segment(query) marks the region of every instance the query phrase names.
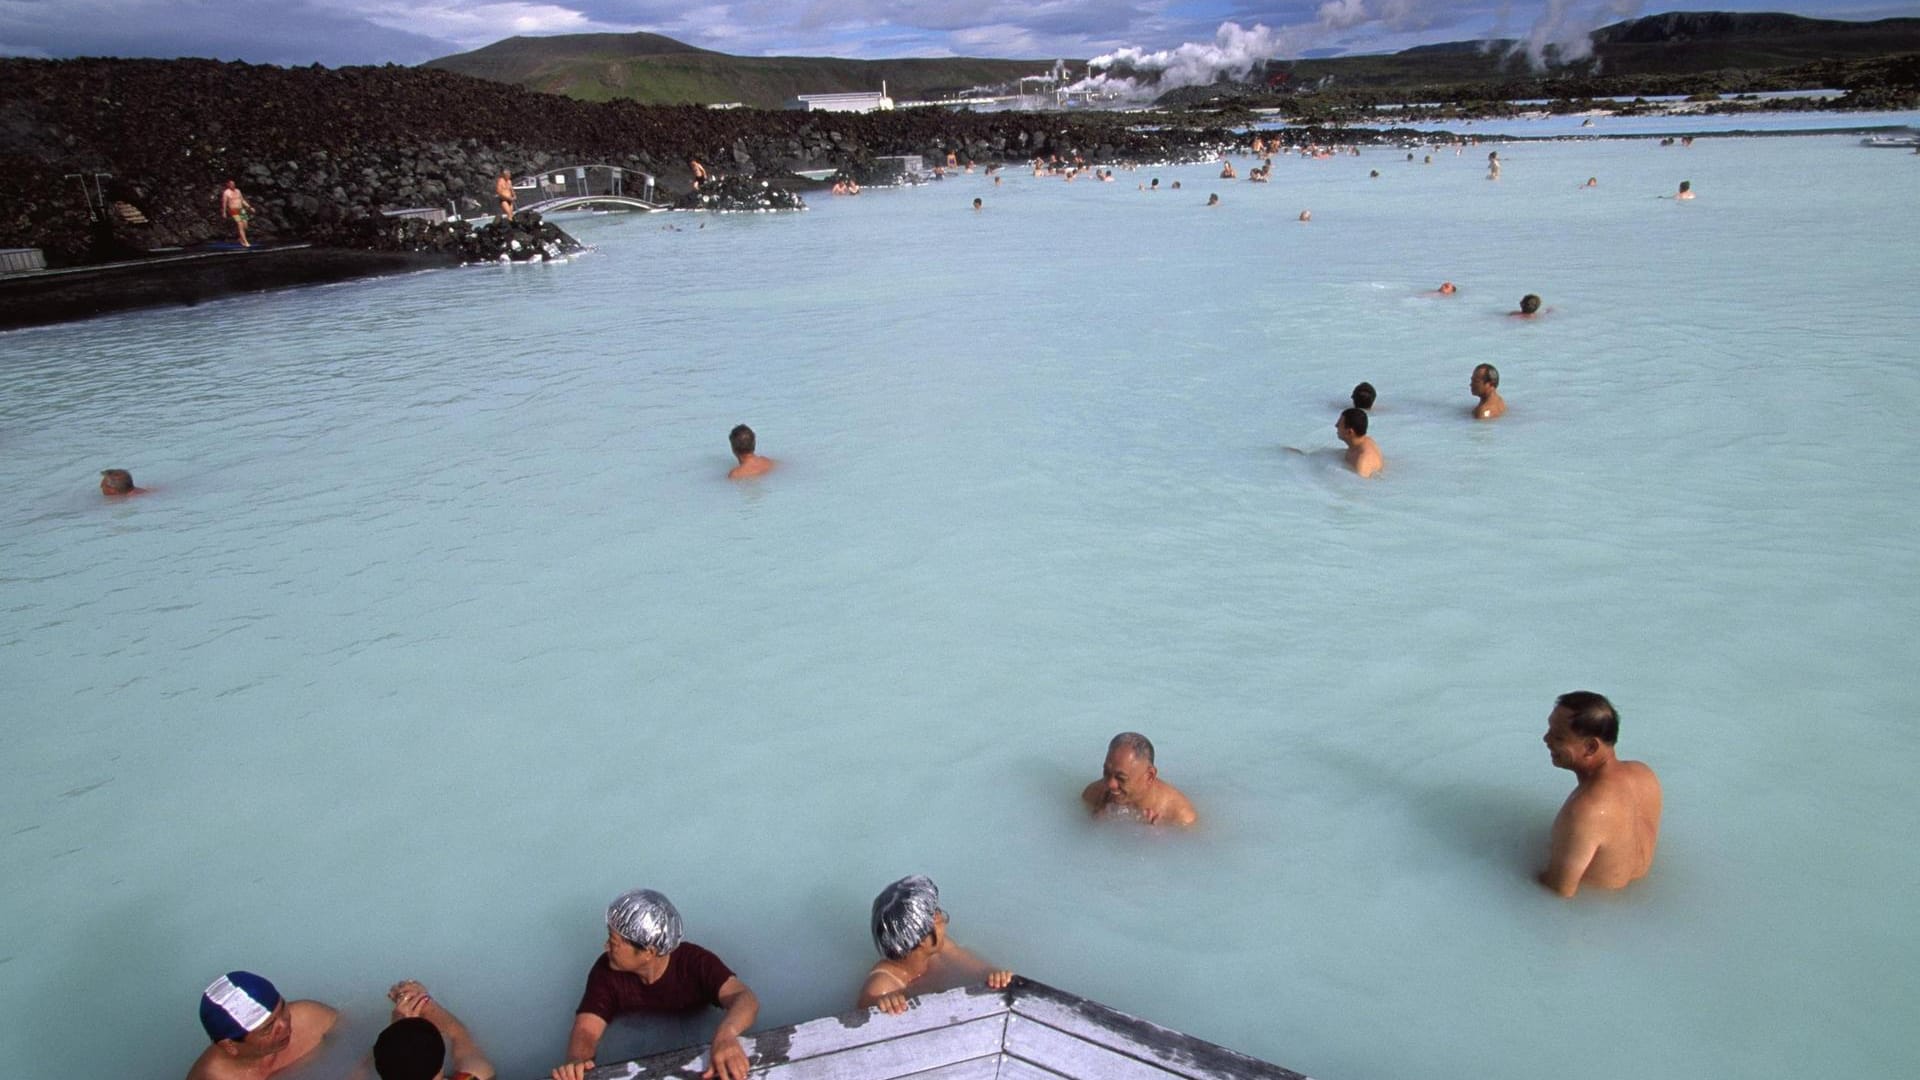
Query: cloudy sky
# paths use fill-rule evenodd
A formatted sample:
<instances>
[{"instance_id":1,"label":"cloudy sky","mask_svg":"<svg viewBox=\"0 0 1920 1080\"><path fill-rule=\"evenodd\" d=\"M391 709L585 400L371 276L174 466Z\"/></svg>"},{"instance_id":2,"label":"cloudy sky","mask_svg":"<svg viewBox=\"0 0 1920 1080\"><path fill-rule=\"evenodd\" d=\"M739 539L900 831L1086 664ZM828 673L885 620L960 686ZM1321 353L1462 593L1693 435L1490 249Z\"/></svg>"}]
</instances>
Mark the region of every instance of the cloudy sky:
<instances>
[{"instance_id":1,"label":"cloudy sky","mask_svg":"<svg viewBox=\"0 0 1920 1080\"><path fill-rule=\"evenodd\" d=\"M0 56L198 56L286 65L412 63L485 45L509 36L647 30L707 48L743 55L825 55L863 58L958 55L1033 58L1085 58L1124 50L1175 51L1184 43L1250 43L1276 56L1389 51L1415 44L1493 36L1566 41L1626 16L1674 9L1784 11L1858 20L1914 14L1913 4L1870 0L1724 0L1702 3L1616 0L553 0L0 0Z\"/></svg>"}]
</instances>

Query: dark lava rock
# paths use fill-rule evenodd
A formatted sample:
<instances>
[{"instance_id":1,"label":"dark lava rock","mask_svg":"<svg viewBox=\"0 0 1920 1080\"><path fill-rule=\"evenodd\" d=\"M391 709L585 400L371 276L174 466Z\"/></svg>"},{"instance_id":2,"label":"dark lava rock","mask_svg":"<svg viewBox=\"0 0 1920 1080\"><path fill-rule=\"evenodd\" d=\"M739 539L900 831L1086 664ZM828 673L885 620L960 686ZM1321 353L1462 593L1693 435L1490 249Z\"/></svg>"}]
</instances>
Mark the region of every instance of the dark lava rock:
<instances>
[{"instance_id":1,"label":"dark lava rock","mask_svg":"<svg viewBox=\"0 0 1920 1080\"><path fill-rule=\"evenodd\" d=\"M775 187L768 180L739 176L710 178L697 189L682 196L674 202L675 209L700 209L725 212L744 212L806 209L805 203L798 194L783 187Z\"/></svg>"},{"instance_id":2,"label":"dark lava rock","mask_svg":"<svg viewBox=\"0 0 1920 1080\"><path fill-rule=\"evenodd\" d=\"M735 177L776 178L791 170L835 168L857 176L875 157L920 154L930 164L956 158L977 161L1086 157L1090 163L1201 161L1233 141L1225 127L1212 119L1150 127L1125 114L979 113L918 109L860 115L641 105L633 101L587 102L431 69L397 67L289 68L205 60L81 59L0 59L0 246L41 246L56 265L229 238L233 229L218 213L217 191L234 177L255 209L249 233L260 241L373 242L382 250L449 243L410 226L381 230L379 211L425 207L465 209L475 195L489 195L500 168L527 175L567 165L604 163L654 175L659 201L681 203L691 184L687 162L694 157ZM756 192L723 181L714 194L736 210L797 206L779 182ZM146 224L101 220L72 175L104 173L103 198L139 209Z\"/></svg>"}]
</instances>

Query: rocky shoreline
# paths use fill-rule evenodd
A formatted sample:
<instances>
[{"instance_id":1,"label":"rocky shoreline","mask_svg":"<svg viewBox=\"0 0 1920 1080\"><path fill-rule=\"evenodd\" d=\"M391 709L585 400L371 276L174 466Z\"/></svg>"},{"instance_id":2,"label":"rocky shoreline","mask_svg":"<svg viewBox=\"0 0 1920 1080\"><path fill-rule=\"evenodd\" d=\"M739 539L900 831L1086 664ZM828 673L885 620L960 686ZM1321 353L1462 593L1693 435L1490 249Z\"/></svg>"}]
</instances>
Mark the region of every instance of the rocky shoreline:
<instances>
[{"instance_id":1,"label":"rocky shoreline","mask_svg":"<svg viewBox=\"0 0 1920 1080\"><path fill-rule=\"evenodd\" d=\"M797 183L793 170L834 168L858 176L880 155L919 154L936 163L949 152L978 161L1078 155L1099 162L1193 160L1231 141L1227 130L1209 123L1142 129L1136 117L920 110L864 115L644 106L628 101L589 103L430 69L396 67L287 68L201 60L1 60L0 68L0 246L40 247L53 265L68 265L226 239L232 230L218 215L217 189L234 178L256 211L249 231L258 238L394 251L451 242L382 226L384 210L423 207L485 213L497 172L531 173L565 164L607 164L653 174L662 200L679 201L692 192L688 161L697 157L714 173L768 180L768 191ZM75 174L98 174L105 214L92 209Z\"/></svg>"}]
</instances>

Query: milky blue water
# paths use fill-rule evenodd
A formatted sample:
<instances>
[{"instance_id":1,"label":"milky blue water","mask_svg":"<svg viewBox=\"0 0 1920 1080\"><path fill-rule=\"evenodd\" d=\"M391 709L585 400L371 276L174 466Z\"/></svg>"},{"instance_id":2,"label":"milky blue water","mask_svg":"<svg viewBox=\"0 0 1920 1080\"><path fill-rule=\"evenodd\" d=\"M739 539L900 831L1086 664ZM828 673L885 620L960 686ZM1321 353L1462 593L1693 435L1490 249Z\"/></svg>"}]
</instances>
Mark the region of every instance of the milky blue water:
<instances>
[{"instance_id":1,"label":"milky blue water","mask_svg":"<svg viewBox=\"0 0 1920 1080\"><path fill-rule=\"evenodd\" d=\"M0 1073L169 1074L200 1050L194 998L218 972L244 966L348 1011L342 1057L369 1044L388 983L419 977L470 1024L510 1077L557 1062L608 899L629 886L659 887L762 997L762 1027L846 1008L873 954L864 926L872 895L902 873L934 876L960 942L1039 979L1326 1079L1916 1075L1915 634L1920 585L1920 314L1920 159L1833 138L1514 144L1489 183L1482 154L1277 160L1272 184L1215 181L1211 166L1122 172L1116 184L966 177L773 217L592 217L570 225L598 251L563 265L459 270L267 295L0 336L0 879ZM1652 763L1666 784L1666 827L1652 875L1623 893L1557 900L1531 880L1570 780L1539 742L1555 694L1583 687L1609 693L1624 715L1620 752ZM1115 731L1145 730L1204 818L1191 836L1090 825L1075 803ZM1359 379L1376 383L1384 474L1364 483L1340 467L1333 416ZM725 432L746 420L781 467L759 483L728 484ZM1475 362L1498 364L1511 412L1494 425L1466 419ZM601 1061L706 1035L615 1028ZM108 505L92 489L103 467L126 466L154 493ZM1505 316L1530 291L1552 310L1531 323ZM1661 200L1689 178L1696 202Z\"/></svg>"},{"instance_id":2,"label":"milky blue water","mask_svg":"<svg viewBox=\"0 0 1920 1080\"><path fill-rule=\"evenodd\" d=\"M1576 137L1593 138L1744 133L1779 134L1827 130L1892 128L1920 126L1920 110L1892 110L1880 111L1747 113L1726 115L1692 113L1634 116L1589 115L1576 113L1526 118L1400 122L1384 113L1379 123L1424 132L1447 132L1464 136Z\"/></svg>"}]
</instances>

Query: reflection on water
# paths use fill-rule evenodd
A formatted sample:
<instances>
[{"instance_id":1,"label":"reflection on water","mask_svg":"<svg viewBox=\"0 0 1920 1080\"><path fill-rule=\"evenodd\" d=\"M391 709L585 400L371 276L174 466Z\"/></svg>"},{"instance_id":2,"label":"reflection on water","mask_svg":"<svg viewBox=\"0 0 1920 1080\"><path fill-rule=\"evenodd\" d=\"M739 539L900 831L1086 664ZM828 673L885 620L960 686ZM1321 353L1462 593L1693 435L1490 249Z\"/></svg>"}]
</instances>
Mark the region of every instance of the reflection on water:
<instances>
[{"instance_id":1,"label":"reflection on water","mask_svg":"<svg viewBox=\"0 0 1920 1080\"><path fill-rule=\"evenodd\" d=\"M657 218L579 218L597 252L565 265L478 269L261 296L7 336L0 418L0 677L5 683L0 980L0 1061L19 1074L71 1059L72 1001L117 1019L86 1055L92 1069L146 1071L197 1053L190 1002L213 973L241 966L373 1018L388 984L419 977L468 1020L507 1075L537 1075L557 1060L610 897L655 886L763 998L763 1025L844 1009L872 960L864 916L876 890L907 872L933 875L969 946L1041 979L1320 1076L1906 1075L1920 1069L1899 1020L1920 966L1902 898L1915 889L1905 672L1915 597L1915 340L1914 163L1836 138L1503 146L1499 183L1471 156L1278 159L1270 185L1216 181L1212 166L1123 172L1114 185L973 177L672 232ZM1669 799L1659 866L1627 895L1558 903L1529 879L1570 778L1551 769L1538 739L1555 693L1604 690L1623 710L1622 752L1659 768ZM1204 820L1190 837L1093 826L1077 806L1111 734L1142 729ZM1333 408L1361 378L1376 384L1384 475L1364 485L1336 466ZM759 483L728 485L726 431L747 421L783 468ZM1568 1056L1561 1001L1604 1001L1614 1040ZM1496 363L1511 411L1495 425L1467 421L1469 371ZM127 466L155 495L105 506L92 488L104 466ZM1504 317L1530 291L1554 310L1533 323ZM609 1054L677 1037L633 1030ZM1688 178L1698 201L1660 200Z\"/></svg>"}]
</instances>

